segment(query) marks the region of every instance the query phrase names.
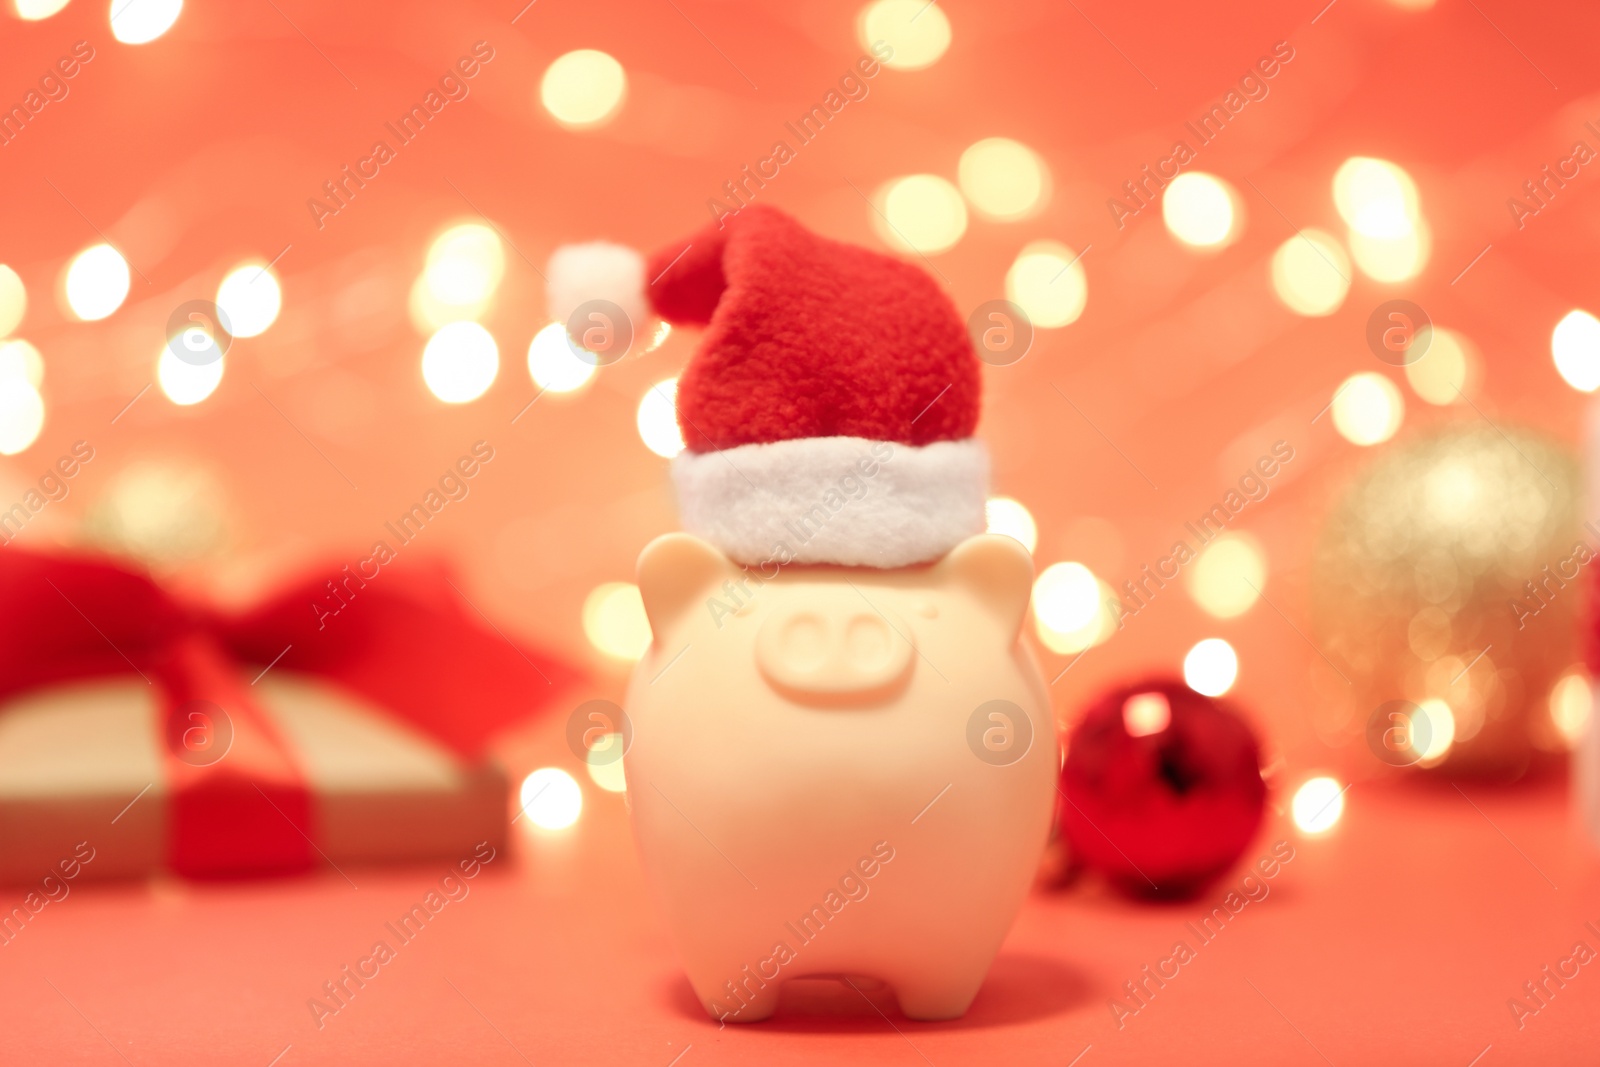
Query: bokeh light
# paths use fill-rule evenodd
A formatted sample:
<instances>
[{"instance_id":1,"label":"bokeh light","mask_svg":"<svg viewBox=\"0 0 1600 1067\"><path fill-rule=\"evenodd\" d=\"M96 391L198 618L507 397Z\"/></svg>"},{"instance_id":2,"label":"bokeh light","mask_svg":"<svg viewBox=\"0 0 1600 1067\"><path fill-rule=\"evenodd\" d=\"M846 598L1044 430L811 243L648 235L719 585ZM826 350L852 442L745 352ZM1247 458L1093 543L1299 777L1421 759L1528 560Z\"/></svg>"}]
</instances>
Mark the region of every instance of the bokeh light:
<instances>
[{"instance_id":1,"label":"bokeh light","mask_svg":"<svg viewBox=\"0 0 1600 1067\"><path fill-rule=\"evenodd\" d=\"M1291 311L1310 317L1330 315L1342 304L1350 286L1350 261L1335 237L1318 230L1307 229L1285 241L1276 251L1271 261L1271 280L1276 295Z\"/></svg>"},{"instance_id":2,"label":"bokeh light","mask_svg":"<svg viewBox=\"0 0 1600 1067\"><path fill-rule=\"evenodd\" d=\"M1344 810L1343 788L1336 779L1326 776L1318 776L1310 779L1300 786L1294 795L1291 807L1293 822L1299 830L1307 834L1321 834L1331 829L1339 822Z\"/></svg>"},{"instance_id":3,"label":"bokeh light","mask_svg":"<svg viewBox=\"0 0 1600 1067\"><path fill-rule=\"evenodd\" d=\"M1078 562L1060 562L1047 567L1035 580L1033 590L1033 605L1036 616L1045 627L1060 633L1070 633L1083 628L1101 610L1100 583L1089 568Z\"/></svg>"},{"instance_id":4,"label":"bokeh light","mask_svg":"<svg viewBox=\"0 0 1600 1067\"><path fill-rule=\"evenodd\" d=\"M439 303L454 308L482 308L494 294L504 274L505 258L500 237L491 227L476 222L453 226L439 236L430 247L423 274L429 295Z\"/></svg>"},{"instance_id":5,"label":"bokeh light","mask_svg":"<svg viewBox=\"0 0 1600 1067\"><path fill-rule=\"evenodd\" d=\"M1222 696L1230 690L1236 681L1239 663L1236 652L1228 642L1221 638L1207 638L1195 644L1186 655L1183 662L1183 673L1186 684L1196 692L1213 697Z\"/></svg>"},{"instance_id":6,"label":"bokeh light","mask_svg":"<svg viewBox=\"0 0 1600 1067\"><path fill-rule=\"evenodd\" d=\"M190 406L203 401L215 391L224 376L225 356L205 364L196 365L179 358L164 344L157 362L157 384L170 401L180 406Z\"/></svg>"},{"instance_id":7,"label":"bokeh light","mask_svg":"<svg viewBox=\"0 0 1600 1067\"><path fill-rule=\"evenodd\" d=\"M624 582L608 582L594 588L586 598L582 610L582 622L585 635L594 647L608 656L623 660L632 661L639 659L649 647L653 635L638 586Z\"/></svg>"},{"instance_id":8,"label":"bokeh light","mask_svg":"<svg viewBox=\"0 0 1600 1067\"><path fill-rule=\"evenodd\" d=\"M128 264L121 254L108 244L99 244L86 249L73 259L67 270L65 280L65 295L69 308L79 318L86 321L102 320L117 310L128 295L131 282Z\"/></svg>"},{"instance_id":9,"label":"bokeh light","mask_svg":"<svg viewBox=\"0 0 1600 1067\"><path fill-rule=\"evenodd\" d=\"M559 56L547 69L540 83L540 100L547 112L561 124L575 128L595 127L612 118L625 101L628 79L622 65L606 52L590 49L581 49Z\"/></svg>"},{"instance_id":10,"label":"bokeh light","mask_svg":"<svg viewBox=\"0 0 1600 1067\"><path fill-rule=\"evenodd\" d=\"M47 18L57 13L66 7L70 0L14 0L14 9L18 17L24 20L39 20Z\"/></svg>"},{"instance_id":11,"label":"bokeh light","mask_svg":"<svg viewBox=\"0 0 1600 1067\"><path fill-rule=\"evenodd\" d=\"M1188 245L1199 247L1219 247L1230 243L1239 234L1238 211L1241 200L1226 182L1208 173L1191 171L1179 175L1168 184L1162 195L1162 213L1167 228L1178 239Z\"/></svg>"},{"instance_id":12,"label":"bokeh light","mask_svg":"<svg viewBox=\"0 0 1600 1067\"><path fill-rule=\"evenodd\" d=\"M958 180L962 192L980 214L999 221L1014 221L1035 214L1045 203L1049 189L1049 172L1042 159L1026 145L1007 138L995 137L976 142L963 152L958 165Z\"/></svg>"},{"instance_id":13,"label":"bokeh light","mask_svg":"<svg viewBox=\"0 0 1600 1067\"><path fill-rule=\"evenodd\" d=\"M42 385L45 370L42 355L35 346L25 340L15 339L0 342L0 378L15 378L25 381L36 389Z\"/></svg>"},{"instance_id":14,"label":"bokeh light","mask_svg":"<svg viewBox=\"0 0 1600 1067\"><path fill-rule=\"evenodd\" d=\"M481 397L497 377L499 363L498 346L488 330L476 322L460 321L441 327L426 344L422 359L422 372L427 387L439 399L448 403L466 403Z\"/></svg>"},{"instance_id":15,"label":"bokeh light","mask_svg":"<svg viewBox=\"0 0 1600 1067\"><path fill-rule=\"evenodd\" d=\"M565 771L555 767L545 767L534 771L525 778L520 787L519 796L521 808L532 824L546 830L563 830L575 824L582 813L583 801L582 791L577 781Z\"/></svg>"},{"instance_id":16,"label":"bokeh light","mask_svg":"<svg viewBox=\"0 0 1600 1067\"><path fill-rule=\"evenodd\" d=\"M21 323L27 309L27 295L25 286L20 277L10 266L0 264L0 338L9 336Z\"/></svg>"},{"instance_id":17,"label":"bokeh light","mask_svg":"<svg viewBox=\"0 0 1600 1067\"><path fill-rule=\"evenodd\" d=\"M1116 632L1115 615L1105 605L1116 596L1106 583L1097 579L1095 583L1097 607L1082 624L1073 629L1056 629L1035 611L1034 618L1036 634L1042 644L1052 652L1061 655L1076 655L1105 642Z\"/></svg>"},{"instance_id":18,"label":"bokeh light","mask_svg":"<svg viewBox=\"0 0 1600 1067\"><path fill-rule=\"evenodd\" d=\"M1051 241L1036 241L1025 247L1009 269L1006 278L1006 297L1026 314L1033 326L1041 328L1060 328L1073 322L1083 313L1087 297L1087 280L1080 256L1061 244Z\"/></svg>"},{"instance_id":19,"label":"bokeh light","mask_svg":"<svg viewBox=\"0 0 1600 1067\"><path fill-rule=\"evenodd\" d=\"M1551 342L1552 355L1559 374L1572 387L1583 392L1592 392L1600 387L1600 320L1586 310L1574 309L1563 317L1554 329Z\"/></svg>"},{"instance_id":20,"label":"bokeh light","mask_svg":"<svg viewBox=\"0 0 1600 1067\"><path fill-rule=\"evenodd\" d=\"M637 410L636 425L641 438L647 447L658 456L670 459L682 452L685 445L677 419L675 405L677 389L677 378L669 378L654 385L643 395Z\"/></svg>"},{"instance_id":21,"label":"bokeh light","mask_svg":"<svg viewBox=\"0 0 1600 1067\"><path fill-rule=\"evenodd\" d=\"M429 287L427 275L425 271L418 274L410 288L407 305L409 317L414 328L421 334L429 336L440 328L454 322L479 319L487 310L487 301L475 304L455 305L444 303L435 297Z\"/></svg>"},{"instance_id":22,"label":"bokeh light","mask_svg":"<svg viewBox=\"0 0 1600 1067\"><path fill-rule=\"evenodd\" d=\"M1070 561L1053 564L1039 574L1034 583L1032 598L1036 633L1040 640L1050 651L1063 655L1078 654L1107 640L1115 630L1114 618L1105 605L1114 596L1109 587L1081 562Z\"/></svg>"},{"instance_id":23,"label":"bokeh light","mask_svg":"<svg viewBox=\"0 0 1600 1067\"><path fill-rule=\"evenodd\" d=\"M1126 732L1133 737L1149 736L1164 731L1171 723L1170 702L1165 694L1158 692L1134 694L1125 700L1122 711L1123 722Z\"/></svg>"},{"instance_id":24,"label":"bokeh light","mask_svg":"<svg viewBox=\"0 0 1600 1067\"><path fill-rule=\"evenodd\" d=\"M1415 754L1419 757L1419 765L1426 767L1440 763L1448 753L1456 738L1456 718L1449 704L1440 699L1431 698L1421 702L1412 714L1412 719L1425 719L1425 724L1414 721L1408 733L1412 739L1422 736L1428 738L1425 747Z\"/></svg>"},{"instance_id":25,"label":"bokeh light","mask_svg":"<svg viewBox=\"0 0 1600 1067\"><path fill-rule=\"evenodd\" d=\"M183 6L183 0L111 0L109 7L112 33L117 40L126 44L142 44L157 39L168 31L178 18Z\"/></svg>"},{"instance_id":26,"label":"bokeh light","mask_svg":"<svg viewBox=\"0 0 1600 1067\"><path fill-rule=\"evenodd\" d=\"M229 331L234 337L245 338L257 336L270 327L276 319L281 308L281 290L277 279L271 270L262 265L248 264L237 268L226 276L219 287L216 302L226 319Z\"/></svg>"},{"instance_id":27,"label":"bokeh light","mask_svg":"<svg viewBox=\"0 0 1600 1067\"><path fill-rule=\"evenodd\" d=\"M890 246L900 250L927 255L939 254L954 246L966 232L968 222L965 204L958 190L947 179L931 174L915 174L887 182L877 193L877 209L873 214L873 223L879 234Z\"/></svg>"},{"instance_id":28,"label":"bokeh light","mask_svg":"<svg viewBox=\"0 0 1600 1067\"><path fill-rule=\"evenodd\" d=\"M603 734L586 752L586 770L593 783L606 792L619 793L627 791L621 748L624 743L624 736L618 732Z\"/></svg>"},{"instance_id":29,"label":"bokeh light","mask_svg":"<svg viewBox=\"0 0 1600 1067\"><path fill-rule=\"evenodd\" d=\"M1037 543L1037 527L1034 519L1027 507L1017 500L1006 497L993 497L986 502L986 532L1010 536L1024 545L1030 553L1035 550Z\"/></svg>"},{"instance_id":30,"label":"bokeh light","mask_svg":"<svg viewBox=\"0 0 1600 1067\"><path fill-rule=\"evenodd\" d=\"M43 400L39 392L25 377L9 375L0 378L0 454L13 455L26 450L38 437L44 424L45 412Z\"/></svg>"},{"instance_id":31,"label":"bokeh light","mask_svg":"<svg viewBox=\"0 0 1600 1067\"><path fill-rule=\"evenodd\" d=\"M876 0L862 10L858 18L858 38L862 46L870 51L881 40L893 49L892 57L882 61L884 66L899 70L917 70L932 65L946 52L951 40L951 29L947 17L937 4L922 0Z\"/></svg>"},{"instance_id":32,"label":"bokeh light","mask_svg":"<svg viewBox=\"0 0 1600 1067\"><path fill-rule=\"evenodd\" d=\"M137 560L164 573L173 573L223 552L239 515L231 482L220 476L218 471L191 449L185 457L156 458L150 451L119 465L90 502L81 529L91 544L120 556Z\"/></svg>"},{"instance_id":33,"label":"bokeh light","mask_svg":"<svg viewBox=\"0 0 1600 1067\"><path fill-rule=\"evenodd\" d=\"M1344 162L1336 172L1332 182L1335 205L1343 219L1354 233L1377 239L1391 239L1403 237L1412 232L1421 216L1416 186L1408 174L1397 165L1385 160L1368 157L1352 157Z\"/></svg>"},{"instance_id":34,"label":"bokeh light","mask_svg":"<svg viewBox=\"0 0 1600 1067\"><path fill-rule=\"evenodd\" d=\"M1583 737L1589 726L1593 711L1593 697L1591 684L1586 674L1581 670L1575 670L1566 674L1553 686L1549 696L1548 708L1551 720L1566 747L1575 747Z\"/></svg>"},{"instance_id":35,"label":"bokeh light","mask_svg":"<svg viewBox=\"0 0 1600 1067\"><path fill-rule=\"evenodd\" d=\"M1361 271L1376 281L1391 283L1407 280L1419 274L1427 263L1431 246L1431 234L1425 222L1419 220L1413 229L1397 237L1376 237L1353 231L1349 235L1351 256Z\"/></svg>"},{"instance_id":36,"label":"bokeh light","mask_svg":"<svg viewBox=\"0 0 1600 1067\"><path fill-rule=\"evenodd\" d=\"M1464 337L1454 331L1429 324L1418 331L1414 346L1425 351L1422 357L1405 365L1404 370L1408 383L1421 399L1430 404L1443 406L1462 402L1464 396L1472 391L1478 379L1479 363L1474 347Z\"/></svg>"},{"instance_id":37,"label":"bokeh light","mask_svg":"<svg viewBox=\"0 0 1600 1067\"><path fill-rule=\"evenodd\" d=\"M672 325L665 320L659 320L651 337L643 350L643 355L654 351L667 341L672 333Z\"/></svg>"},{"instance_id":38,"label":"bokeh light","mask_svg":"<svg viewBox=\"0 0 1600 1067\"><path fill-rule=\"evenodd\" d=\"M539 331L530 342L527 359L528 370L534 383L542 389L554 393L568 393L580 389L592 379L597 368L594 362L580 358L569 344L565 327L560 323L551 323Z\"/></svg>"},{"instance_id":39,"label":"bokeh light","mask_svg":"<svg viewBox=\"0 0 1600 1067\"><path fill-rule=\"evenodd\" d=\"M1247 533L1228 532L1216 537L1202 549L1198 557L1185 573L1185 584L1192 598L1208 614L1217 618L1231 618L1243 614L1255 604L1267 582L1267 566L1264 552L1258 542Z\"/></svg>"},{"instance_id":40,"label":"bokeh light","mask_svg":"<svg viewBox=\"0 0 1600 1067\"><path fill-rule=\"evenodd\" d=\"M1345 380L1337 389L1331 403L1331 416L1337 432L1351 443L1362 446L1376 445L1390 439L1400 428L1404 415L1404 400L1399 390L1389 378L1377 372L1361 372Z\"/></svg>"},{"instance_id":41,"label":"bokeh light","mask_svg":"<svg viewBox=\"0 0 1600 1067\"><path fill-rule=\"evenodd\" d=\"M1415 183L1403 169L1389 161L1368 157L1351 157L1336 171L1332 184L1335 205L1349 228L1350 252L1358 269L1376 281L1394 283L1418 276L1428 260L1431 243L1430 231L1422 215Z\"/></svg>"}]
</instances>

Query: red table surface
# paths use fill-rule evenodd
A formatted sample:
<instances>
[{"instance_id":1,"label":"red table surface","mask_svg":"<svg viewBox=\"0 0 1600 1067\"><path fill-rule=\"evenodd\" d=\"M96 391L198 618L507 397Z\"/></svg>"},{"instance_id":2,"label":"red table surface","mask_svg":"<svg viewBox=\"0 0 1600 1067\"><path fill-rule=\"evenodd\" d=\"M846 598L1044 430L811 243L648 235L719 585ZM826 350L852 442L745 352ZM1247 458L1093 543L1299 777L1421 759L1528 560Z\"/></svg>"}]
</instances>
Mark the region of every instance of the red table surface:
<instances>
[{"instance_id":1,"label":"red table surface","mask_svg":"<svg viewBox=\"0 0 1600 1067\"><path fill-rule=\"evenodd\" d=\"M1097 1064L1594 1064L1600 1056L1600 961L1584 967L1519 1029L1506 1001L1584 942L1598 950L1600 856L1574 832L1561 785L1511 789L1354 785L1341 823L1324 838L1298 837L1282 814L1271 815L1248 860L1288 838L1296 856L1214 941L1202 945L1189 929L1245 874L1244 867L1192 902L1158 905L1120 900L1091 880L1029 898L968 1017L949 1024L914 1023L832 981L791 984L779 1016L763 1025L718 1027L694 1001L636 862L622 799L585 783L585 814L572 830L554 835L519 824L515 853L498 858L319 1029L307 1002L381 938L396 943L386 927L436 886L441 869L352 870L290 881L228 885L79 883L0 950L0 1063L169 1064L590 1063L693 1067L716 1063ZM1196 956L1119 1029L1107 1001L1184 939ZM2 889L8 910L23 890Z\"/></svg>"}]
</instances>

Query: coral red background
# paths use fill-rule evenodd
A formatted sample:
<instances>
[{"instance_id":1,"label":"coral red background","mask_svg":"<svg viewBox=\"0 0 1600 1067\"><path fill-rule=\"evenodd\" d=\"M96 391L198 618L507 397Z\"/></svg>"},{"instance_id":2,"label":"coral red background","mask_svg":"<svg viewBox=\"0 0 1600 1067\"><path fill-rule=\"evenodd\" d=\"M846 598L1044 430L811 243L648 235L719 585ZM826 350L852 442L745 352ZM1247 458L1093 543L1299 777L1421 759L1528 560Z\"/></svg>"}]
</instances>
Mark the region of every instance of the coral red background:
<instances>
[{"instance_id":1,"label":"coral red background","mask_svg":"<svg viewBox=\"0 0 1600 1067\"><path fill-rule=\"evenodd\" d=\"M78 1L38 24L0 20L0 102L18 99L76 40L98 55L0 156L0 251L31 292L19 334L44 352L48 421L30 450L0 462L8 502L65 450L86 438L98 451L69 496L36 519L31 544L71 536L119 471L140 460L210 473L227 532L181 579L244 596L315 560L364 554L474 440L489 439L498 457L428 530L426 548L460 563L473 601L508 630L591 664L598 694L620 693L622 673L586 645L578 612L589 589L628 578L640 546L675 524L664 463L640 443L633 413L644 389L678 372L694 340L685 331L659 351L606 369L583 394L540 401L521 362L544 300L536 268L559 242L605 236L650 249L693 231L709 199L860 55L855 4L733 1L318 3L193 0L161 39L137 48L109 36L105 2ZM1046 212L1021 224L973 220L964 241L935 261L963 310L998 296L1018 250L1038 237L1093 248L1084 258L1090 297L1082 319L1041 335L1025 360L988 371L981 431L995 455L996 488L1032 508L1041 566L1064 558L1128 578L1213 503L1274 439L1297 455L1241 525L1264 542L1280 614L1262 604L1237 621L1212 621L1174 590L1054 687L1059 715L1068 719L1099 687L1142 669L1171 671L1199 638L1224 635L1241 653L1237 697L1296 777L1346 759L1317 736L1305 624L1308 557L1327 500L1368 456L1313 419L1336 385L1358 369L1393 374L1407 395L1407 430L1469 413L1417 402L1392 369L1383 368L1363 341L1366 316L1381 300L1404 294L1471 339L1484 356L1478 406L1495 421L1530 423L1575 442L1584 399L1560 381L1548 355L1553 324L1571 307L1594 302L1600 206L1587 171L1520 232L1504 207L1600 115L1599 13L1587 5L1447 0L1405 11L1381 0L1201 5L942 1L954 42L942 61L915 73L887 70L760 195L828 236L881 246L854 188L922 171L953 177L961 149L983 136L1011 136L1049 161L1056 189ZM842 1057L848 1052L919 1062L876 1014L837 1023L715 1035L686 1003L620 827L621 799L588 788L589 811L559 855L530 846L519 875L499 874L323 1037L308 1033L302 1003L427 874L375 874L358 896L338 880L232 889L79 890L0 959L18 1062L512 1059L488 1018L533 1059L681 1063ZM1130 1035L1113 1035L1103 999L1166 949L1179 915L1136 909L1091 895L1036 898L969 1024L908 1035L932 1063L985 1061L1004 1038L1025 1062L1168 1059L1314 1063L1316 1055L1233 974L1251 979L1333 1062L1572 1062L1592 1045L1600 980L1587 972L1521 1035L1502 1003L1598 919L1596 863L1564 830L1564 801L1555 785L1484 801L1486 811L1562 888L1536 876L1455 793L1356 790L1335 837L1299 844L1302 857L1239 938L1207 951ZM1297 225L1341 229L1328 190L1346 157L1375 154L1407 167L1418 186L1435 241L1427 270L1402 288L1357 277L1335 316L1305 320L1271 296L1266 260ZM487 324L501 343L501 375L483 399L457 408L427 393L404 299L430 240L481 210L515 249ZM1118 231L1104 202L1279 40L1297 57L1201 157L1200 166L1231 180L1246 196L1243 239L1215 257L1178 247L1152 211ZM218 392L191 410L151 392L110 421L150 381L168 314L248 256L278 261L285 307L261 338L238 341ZM349 205L318 230L304 203L479 40L496 49L473 83ZM555 57L593 47L627 67L631 95L612 125L582 135L560 129L537 106L538 81ZM66 261L105 232L137 270L127 305L99 323L69 322L52 297ZM525 740L528 760L567 758L555 733Z\"/></svg>"}]
</instances>

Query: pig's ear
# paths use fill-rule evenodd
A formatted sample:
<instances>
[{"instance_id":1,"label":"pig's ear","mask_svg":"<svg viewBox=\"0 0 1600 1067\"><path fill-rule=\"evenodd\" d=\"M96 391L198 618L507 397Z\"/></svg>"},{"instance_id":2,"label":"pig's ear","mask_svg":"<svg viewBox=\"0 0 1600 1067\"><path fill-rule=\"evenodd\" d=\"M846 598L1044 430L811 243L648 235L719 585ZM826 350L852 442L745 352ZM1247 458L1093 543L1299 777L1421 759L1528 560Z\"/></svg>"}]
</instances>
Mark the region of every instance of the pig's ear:
<instances>
[{"instance_id":1,"label":"pig's ear","mask_svg":"<svg viewBox=\"0 0 1600 1067\"><path fill-rule=\"evenodd\" d=\"M638 584L653 633L660 635L688 609L706 596L708 590L720 586L723 580L735 574L735 568L721 552L705 541L685 533L671 533L655 538L642 552L637 565Z\"/></svg>"},{"instance_id":2,"label":"pig's ear","mask_svg":"<svg viewBox=\"0 0 1600 1067\"><path fill-rule=\"evenodd\" d=\"M988 606L1010 641L1016 639L1029 602L1034 574L1032 558L1026 549L1012 537L992 534L980 534L968 538L948 554L934 569L946 580L965 587L981 602Z\"/></svg>"}]
</instances>

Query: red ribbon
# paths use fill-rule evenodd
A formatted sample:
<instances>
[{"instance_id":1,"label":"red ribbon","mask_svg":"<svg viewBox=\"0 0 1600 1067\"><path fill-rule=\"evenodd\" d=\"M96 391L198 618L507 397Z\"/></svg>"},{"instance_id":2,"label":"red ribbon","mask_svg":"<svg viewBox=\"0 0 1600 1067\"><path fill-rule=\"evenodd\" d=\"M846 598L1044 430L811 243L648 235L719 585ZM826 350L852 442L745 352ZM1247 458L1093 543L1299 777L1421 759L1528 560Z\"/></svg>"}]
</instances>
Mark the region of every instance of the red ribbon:
<instances>
[{"instance_id":1,"label":"red ribbon","mask_svg":"<svg viewBox=\"0 0 1600 1067\"><path fill-rule=\"evenodd\" d=\"M335 618L311 607L327 601L326 583L313 576L244 612L226 612L182 601L139 572L107 559L31 552L11 546L0 552L0 701L36 687L109 675L137 674L163 691L168 780L172 799L168 852L169 869L189 877L226 877L304 871L315 862L312 796L293 754L253 698L245 664L312 673L356 692L469 761L479 756L491 735L537 709L579 676L575 667L512 643L463 602L442 566L393 563L359 589ZM195 717L196 700L223 708L233 736L225 757L203 766L185 758L188 731L218 727Z\"/></svg>"}]
</instances>

